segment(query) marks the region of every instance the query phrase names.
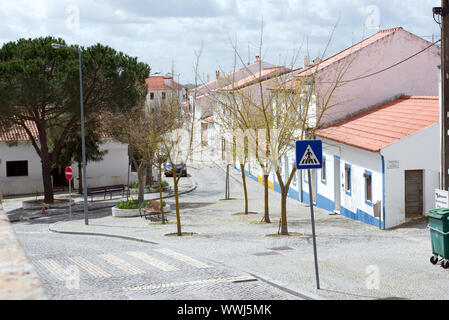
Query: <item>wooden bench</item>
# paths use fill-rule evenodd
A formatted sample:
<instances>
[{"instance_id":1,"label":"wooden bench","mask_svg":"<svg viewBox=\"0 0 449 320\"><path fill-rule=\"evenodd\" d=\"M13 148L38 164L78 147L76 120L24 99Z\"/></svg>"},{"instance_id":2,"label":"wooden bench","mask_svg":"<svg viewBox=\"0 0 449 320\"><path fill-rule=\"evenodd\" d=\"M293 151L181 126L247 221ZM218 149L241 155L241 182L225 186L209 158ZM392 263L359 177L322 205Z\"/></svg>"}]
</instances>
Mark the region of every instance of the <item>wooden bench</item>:
<instances>
[{"instance_id":1,"label":"wooden bench","mask_svg":"<svg viewBox=\"0 0 449 320\"><path fill-rule=\"evenodd\" d=\"M106 194L110 193L110 199L112 199L112 193L115 192L122 192L122 196L124 196L125 189L125 185L124 184L121 184L117 185L111 185L107 186L93 187L87 188L87 196L91 196L91 201L93 201L93 196L96 194L104 194L104 199L106 198Z\"/></svg>"},{"instance_id":2,"label":"wooden bench","mask_svg":"<svg viewBox=\"0 0 449 320\"><path fill-rule=\"evenodd\" d=\"M153 217L157 217L158 221L163 219L162 218L161 205L158 201L150 200L149 207L144 207L139 209L139 213L141 218L143 217L148 220L153 220ZM169 221L165 218L164 217L165 223Z\"/></svg>"}]
</instances>

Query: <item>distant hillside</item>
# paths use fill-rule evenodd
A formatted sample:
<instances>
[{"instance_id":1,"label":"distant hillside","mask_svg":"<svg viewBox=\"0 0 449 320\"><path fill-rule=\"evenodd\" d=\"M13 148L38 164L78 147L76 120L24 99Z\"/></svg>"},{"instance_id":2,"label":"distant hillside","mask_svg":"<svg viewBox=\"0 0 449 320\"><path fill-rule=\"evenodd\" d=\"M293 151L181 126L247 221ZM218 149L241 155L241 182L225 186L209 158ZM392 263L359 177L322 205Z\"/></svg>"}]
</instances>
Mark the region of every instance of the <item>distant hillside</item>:
<instances>
[{"instance_id":1,"label":"distant hillside","mask_svg":"<svg viewBox=\"0 0 449 320\"><path fill-rule=\"evenodd\" d=\"M196 87L196 85L194 84L188 83L190 84L188 84L183 85L189 89L192 89Z\"/></svg>"}]
</instances>

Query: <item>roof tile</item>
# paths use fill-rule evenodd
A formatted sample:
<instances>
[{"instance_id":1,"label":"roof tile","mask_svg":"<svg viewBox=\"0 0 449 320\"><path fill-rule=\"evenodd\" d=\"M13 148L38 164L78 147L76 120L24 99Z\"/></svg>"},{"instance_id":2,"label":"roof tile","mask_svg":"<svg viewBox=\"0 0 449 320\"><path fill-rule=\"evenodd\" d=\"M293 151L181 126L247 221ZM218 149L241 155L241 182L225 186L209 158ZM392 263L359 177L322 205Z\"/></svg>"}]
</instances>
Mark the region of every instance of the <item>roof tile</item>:
<instances>
[{"instance_id":1,"label":"roof tile","mask_svg":"<svg viewBox=\"0 0 449 320\"><path fill-rule=\"evenodd\" d=\"M439 122L439 108L438 97L428 97L404 96L394 101L324 129L320 129L316 133L317 136L325 138L370 151L377 152L389 145L394 143Z\"/></svg>"}]
</instances>

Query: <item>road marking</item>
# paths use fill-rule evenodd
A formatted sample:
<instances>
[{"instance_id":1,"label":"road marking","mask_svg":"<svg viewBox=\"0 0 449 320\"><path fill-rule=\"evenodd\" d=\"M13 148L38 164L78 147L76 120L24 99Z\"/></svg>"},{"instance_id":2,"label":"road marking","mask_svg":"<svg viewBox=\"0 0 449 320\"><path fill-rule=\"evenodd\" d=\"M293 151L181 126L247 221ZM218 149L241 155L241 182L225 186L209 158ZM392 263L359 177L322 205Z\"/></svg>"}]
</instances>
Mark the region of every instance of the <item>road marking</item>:
<instances>
[{"instance_id":1,"label":"road marking","mask_svg":"<svg viewBox=\"0 0 449 320\"><path fill-rule=\"evenodd\" d=\"M170 257L180 261L184 262L197 268L212 268L212 266L208 265L190 257L180 254L169 249L158 249L154 250L156 251Z\"/></svg>"},{"instance_id":2,"label":"road marking","mask_svg":"<svg viewBox=\"0 0 449 320\"><path fill-rule=\"evenodd\" d=\"M256 281L257 279L253 277L247 276L242 276L240 277L222 278L202 280L198 280L185 282L177 282L161 284L149 285L145 286L127 287L122 287L122 291L139 291L157 289L162 289L166 288L184 286L193 285L197 285L215 283L222 283L237 282L235 283L250 281Z\"/></svg>"},{"instance_id":3,"label":"road marking","mask_svg":"<svg viewBox=\"0 0 449 320\"><path fill-rule=\"evenodd\" d=\"M179 269L175 267L168 264L145 253L141 252L127 252L127 254L143 261L144 262L149 264L163 271L172 271L177 270Z\"/></svg>"},{"instance_id":4,"label":"road marking","mask_svg":"<svg viewBox=\"0 0 449 320\"><path fill-rule=\"evenodd\" d=\"M97 266L80 256L75 256L77 257L69 257L68 259L70 260L86 271L92 276L97 278L106 277L111 277L111 275Z\"/></svg>"},{"instance_id":5,"label":"road marking","mask_svg":"<svg viewBox=\"0 0 449 320\"><path fill-rule=\"evenodd\" d=\"M66 281L68 273L57 263L52 259L42 259L38 261L41 264L58 280L62 281Z\"/></svg>"},{"instance_id":6,"label":"road marking","mask_svg":"<svg viewBox=\"0 0 449 320\"><path fill-rule=\"evenodd\" d=\"M129 274L133 275L145 273L142 270L134 266L122 259L111 254L103 254L98 256L113 265Z\"/></svg>"}]
</instances>

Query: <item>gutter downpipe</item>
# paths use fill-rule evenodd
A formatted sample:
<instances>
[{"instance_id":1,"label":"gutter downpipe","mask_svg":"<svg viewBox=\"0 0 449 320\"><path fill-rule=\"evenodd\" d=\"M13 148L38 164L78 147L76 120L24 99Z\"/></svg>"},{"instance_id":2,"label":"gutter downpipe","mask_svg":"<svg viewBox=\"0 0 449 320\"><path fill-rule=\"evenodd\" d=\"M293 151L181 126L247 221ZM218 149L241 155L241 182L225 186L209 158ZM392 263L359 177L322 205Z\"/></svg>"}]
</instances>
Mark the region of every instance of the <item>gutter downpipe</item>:
<instances>
[{"instance_id":1,"label":"gutter downpipe","mask_svg":"<svg viewBox=\"0 0 449 320\"><path fill-rule=\"evenodd\" d=\"M386 196L385 189L385 160L383 155L382 155L380 151L379 153L381 157L382 165L382 216L383 226L382 230L385 230L386 226L385 219L385 200Z\"/></svg>"}]
</instances>

